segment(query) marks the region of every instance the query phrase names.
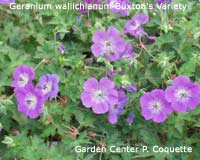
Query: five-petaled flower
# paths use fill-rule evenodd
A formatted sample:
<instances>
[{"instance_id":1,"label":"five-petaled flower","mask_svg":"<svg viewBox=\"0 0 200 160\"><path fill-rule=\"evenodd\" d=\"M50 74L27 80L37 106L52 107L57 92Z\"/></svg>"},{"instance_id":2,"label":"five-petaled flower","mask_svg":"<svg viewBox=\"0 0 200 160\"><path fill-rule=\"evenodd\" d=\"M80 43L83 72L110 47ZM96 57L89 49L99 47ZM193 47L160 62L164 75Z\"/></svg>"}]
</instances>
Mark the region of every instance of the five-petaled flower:
<instances>
[{"instance_id":1,"label":"five-petaled flower","mask_svg":"<svg viewBox=\"0 0 200 160\"><path fill-rule=\"evenodd\" d=\"M35 75L34 69L31 67L25 65L21 65L21 66L16 67L13 74L13 78L12 87L16 88L15 89L15 91L21 88L23 88L27 86L29 84L31 84L33 79L34 79Z\"/></svg>"},{"instance_id":2,"label":"five-petaled flower","mask_svg":"<svg viewBox=\"0 0 200 160\"><path fill-rule=\"evenodd\" d=\"M150 120L151 118L154 122L159 123L160 123L166 120L167 119L167 115L171 113L172 111L171 105L170 104L165 98L165 92L163 90L159 89L156 89L152 91L144 94L141 98L140 101L142 110L142 114L145 119L146 120Z\"/></svg>"},{"instance_id":3,"label":"five-petaled flower","mask_svg":"<svg viewBox=\"0 0 200 160\"><path fill-rule=\"evenodd\" d=\"M92 52L95 57L98 57L102 55L108 60L111 61L115 61L121 58L121 57L125 50L126 46L126 41L120 37L120 33L117 29L113 27L109 27L107 31L101 30L101 29L96 31L92 39L94 43L91 48Z\"/></svg>"},{"instance_id":4,"label":"five-petaled flower","mask_svg":"<svg viewBox=\"0 0 200 160\"><path fill-rule=\"evenodd\" d=\"M114 106L114 105L118 104L118 93L113 82L106 77L104 77L99 81L99 83L97 79L93 78L88 79L84 84L83 86L84 90L82 94L81 95L81 100L83 104L86 108L92 108L93 112L97 114L103 114L109 111L110 106Z\"/></svg>"},{"instance_id":5,"label":"five-petaled flower","mask_svg":"<svg viewBox=\"0 0 200 160\"><path fill-rule=\"evenodd\" d=\"M51 99L57 97L59 89L58 86L59 81L59 77L55 74L49 74L45 75L41 77L40 78L39 82L36 87L44 94L46 101L49 97Z\"/></svg>"},{"instance_id":6,"label":"five-petaled flower","mask_svg":"<svg viewBox=\"0 0 200 160\"><path fill-rule=\"evenodd\" d=\"M188 110L195 109L200 103L200 87L197 83L193 82L191 82L189 78L185 76L179 76L173 80L173 85L168 87L165 92L165 97L167 100L167 101L171 103L172 108L176 111L180 112L184 112Z\"/></svg>"},{"instance_id":7,"label":"five-petaled flower","mask_svg":"<svg viewBox=\"0 0 200 160\"><path fill-rule=\"evenodd\" d=\"M45 100L42 92L37 89L32 85L30 84L24 88L17 91L16 96L18 104L18 111L21 112L27 117L34 118L32 119L39 117L43 110L43 107Z\"/></svg>"}]
</instances>

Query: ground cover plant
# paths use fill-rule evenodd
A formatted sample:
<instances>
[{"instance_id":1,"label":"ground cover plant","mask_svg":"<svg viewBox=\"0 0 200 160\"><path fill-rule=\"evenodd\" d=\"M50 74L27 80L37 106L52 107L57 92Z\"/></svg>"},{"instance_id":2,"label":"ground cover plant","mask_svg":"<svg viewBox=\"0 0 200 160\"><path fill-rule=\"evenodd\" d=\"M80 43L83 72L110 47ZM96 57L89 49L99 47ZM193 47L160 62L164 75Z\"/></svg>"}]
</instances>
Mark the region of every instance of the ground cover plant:
<instances>
[{"instance_id":1,"label":"ground cover plant","mask_svg":"<svg viewBox=\"0 0 200 160\"><path fill-rule=\"evenodd\" d=\"M107 10L93 10L81 9L77 10L57 9L27 9L21 10L9 8L9 3L25 4L26 3L35 4L36 0L0 0L0 160L134 160L199 160L200 156L200 68L200 1L196 0L115 0L122 6L137 4L149 6L139 9L122 9L111 8ZM104 147L108 149L112 146L123 147L148 147L148 152L140 150L136 152L86 152L78 152L74 149L78 146L87 147ZM69 2L87 4L112 4L114 0L94 0L72 1L57 0L53 1L47 0L38 0L37 4L63 4ZM153 151L154 146L165 147L192 147L192 152L169 153L168 149L157 152ZM179 9L174 8L170 9L158 8L164 4L171 5L180 4ZM181 9L182 5L188 6L185 10Z\"/></svg>"}]
</instances>

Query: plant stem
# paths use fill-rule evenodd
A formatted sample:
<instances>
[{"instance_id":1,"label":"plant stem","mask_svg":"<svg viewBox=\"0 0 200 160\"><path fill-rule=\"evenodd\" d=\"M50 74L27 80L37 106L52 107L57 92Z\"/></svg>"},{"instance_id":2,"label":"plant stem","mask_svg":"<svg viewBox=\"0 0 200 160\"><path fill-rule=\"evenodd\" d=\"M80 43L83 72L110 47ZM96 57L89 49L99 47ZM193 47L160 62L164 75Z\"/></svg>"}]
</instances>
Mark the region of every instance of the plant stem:
<instances>
[{"instance_id":1,"label":"plant stem","mask_svg":"<svg viewBox=\"0 0 200 160\"><path fill-rule=\"evenodd\" d=\"M42 65L44 63L44 59L39 63L38 63L36 67L34 69L36 72L37 68L39 68L41 64Z\"/></svg>"}]
</instances>

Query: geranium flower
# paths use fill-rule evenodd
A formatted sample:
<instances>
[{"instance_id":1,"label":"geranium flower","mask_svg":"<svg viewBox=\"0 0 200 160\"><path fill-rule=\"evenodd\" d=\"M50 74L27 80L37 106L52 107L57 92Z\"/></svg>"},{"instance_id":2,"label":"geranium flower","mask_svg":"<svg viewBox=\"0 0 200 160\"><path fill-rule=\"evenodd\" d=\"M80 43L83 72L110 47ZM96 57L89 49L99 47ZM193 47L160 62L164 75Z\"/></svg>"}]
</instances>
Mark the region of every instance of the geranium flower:
<instances>
[{"instance_id":1,"label":"geranium flower","mask_svg":"<svg viewBox=\"0 0 200 160\"><path fill-rule=\"evenodd\" d=\"M57 97L59 89L58 85L59 83L59 77L55 74L48 74L46 75L45 75L41 77L40 78L39 82L36 87L38 89L42 92L45 97L45 101L46 100L49 98L53 98Z\"/></svg>"},{"instance_id":2,"label":"geranium flower","mask_svg":"<svg viewBox=\"0 0 200 160\"><path fill-rule=\"evenodd\" d=\"M131 45L129 42L126 46L124 53L122 54L122 58L124 58L129 60L132 59L130 60L135 59L136 56L133 49L132 45Z\"/></svg>"},{"instance_id":3,"label":"geranium flower","mask_svg":"<svg viewBox=\"0 0 200 160\"><path fill-rule=\"evenodd\" d=\"M57 47L57 48L63 55L66 51L65 46L63 44L59 44Z\"/></svg>"},{"instance_id":4,"label":"geranium flower","mask_svg":"<svg viewBox=\"0 0 200 160\"><path fill-rule=\"evenodd\" d=\"M119 59L123 53L126 47L126 42L124 39L120 38L120 33L117 29L113 27L109 27L107 31L99 30L94 34L92 39L94 43L91 48L92 52L95 57L100 57L98 56L102 55L107 59L110 61L115 61Z\"/></svg>"},{"instance_id":5,"label":"geranium flower","mask_svg":"<svg viewBox=\"0 0 200 160\"><path fill-rule=\"evenodd\" d=\"M160 123L166 120L167 119L167 115L171 113L172 111L170 103L165 99L165 93L164 91L159 89L156 89L152 91L144 94L141 98L140 101L142 109L142 114L145 119L146 120L150 120L151 118L154 122L159 123Z\"/></svg>"},{"instance_id":6,"label":"geranium flower","mask_svg":"<svg viewBox=\"0 0 200 160\"><path fill-rule=\"evenodd\" d=\"M133 122L134 118L134 114L131 112L128 116L126 120L129 125L131 125Z\"/></svg>"},{"instance_id":7,"label":"geranium flower","mask_svg":"<svg viewBox=\"0 0 200 160\"><path fill-rule=\"evenodd\" d=\"M107 4L109 5L112 12L115 13L121 14L123 16L127 16L128 14L128 6L130 6L130 1L128 0L107 0Z\"/></svg>"},{"instance_id":8,"label":"geranium flower","mask_svg":"<svg viewBox=\"0 0 200 160\"><path fill-rule=\"evenodd\" d=\"M189 78L185 76L179 76L173 80L173 85L167 88L165 92L165 96L167 100L171 103L172 107L175 111L182 112L184 112L188 110L195 109L200 103L200 87L197 83L191 82Z\"/></svg>"},{"instance_id":9,"label":"geranium flower","mask_svg":"<svg viewBox=\"0 0 200 160\"><path fill-rule=\"evenodd\" d=\"M39 117L42 112L44 103L45 103L45 100L42 92L38 90L31 85L29 85L24 88L17 91L16 96L18 104L18 111L23 113L26 117L29 117L33 119Z\"/></svg>"},{"instance_id":10,"label":"geranium flower","mask_svg":"<svg viewBox=\"0 0 200 160\"><path fill-rule=\"evenodd\" d=\"M34 69L31 67L25 65L21 65L21 66L16 67L13 74L13 78L12 87L14 87L16 92L17 88L18 89L26 87L28 84L32 83L33 78L34 80L35 74Z\"/></svg>"},{"instance_id":11,"label":"geranium flower","mask_svg":"<svg viewBox=\"0 0 200 160\"><path fill-rule=\"evenodd\" d=\"M83 104L86 108L92 108L93 112L97 114L103 114L109 111L110 106L113 106L117 104L118 102L118 93L113 82L106 77L104 77L98 82L99 81L94 78L91 78L86 81L83 86L84 90L82 94L81 95L81 100Z\"/></svg>"},{"instance_id":12,"label":"geranium flower","mask_svg":"<svg viewBox=\"0 0 200 160\"><path fill-rule=\"evenodd\" d=\"M118 118L123 110L125 106L125 105L128 101L129 99L125 94L124 92L119 91L118 94L118 104L114 105L109 108L108 121L112 124L116 124L118 120Z\"/></svg>"},{"instance_id":13,"label":"geranium flower","mask_svg":"<svg viewBox=\"0 0 200 160\"><path fill-rule=\"evenodd\" d=\"M125 24L124 31L125 34L129 34L137 38L142 36L143 35L147 35L147 34L141 26L141 25L146 24L149 20L149 19L148 15L142 13L142 14L135 15L134 17Z\"/></svg>"},{"instance_id":14,"label":"geranium flower","mask_svg":"<svg viewBox=\"0 0 200 160\"><path fill-rule=\"evenodd\" d=\"M0 4L6 4L15 3L15 0L0 0Z\"/></svg>"}]
</instances>

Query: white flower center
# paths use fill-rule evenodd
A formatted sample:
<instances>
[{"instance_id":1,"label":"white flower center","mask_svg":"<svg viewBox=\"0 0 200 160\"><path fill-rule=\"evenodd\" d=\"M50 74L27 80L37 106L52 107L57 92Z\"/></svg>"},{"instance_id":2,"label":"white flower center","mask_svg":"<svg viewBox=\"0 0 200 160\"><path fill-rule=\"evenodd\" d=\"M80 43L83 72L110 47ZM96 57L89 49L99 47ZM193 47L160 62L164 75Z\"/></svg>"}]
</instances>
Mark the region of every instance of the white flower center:
<instances>
[{"instance_id":1,"label":"white flower center","mask_svg":"<svg viewBox=\"0 0 200 160\"><path fill-rule=\"evenodd\" d=\"M37 101L38 101L36 96L31 94L32 95L28 95L25 99L25 103L29 110L30 109L35 109L36 105L37 105Z\"/></svg>"},{"instance_id":2,"label":"white flower center","mask_svg":"<svg viewBox=\"0 0 200 160\"><path fill-rule=\"evenodd\" d=\"M103 90L101 89L97 89L99 90L96 90L94 94L95 100L96 101L100 102L104 100L105 99L105 95Z\"/></svg>"},{"instance_id":3,"label":"white flower center","mask_svg":"<svg viewBox=\"0 0 200 160\"><path fill-rule=\"evenodd\" d=\"M163 104L158 100L154 100L156 101L152 101L150 104L150 107L153 113L160 113L161 112L163 108Z\"/></svg>"},{"instance_id":4,"label":"white flower center","mask_svg":"<svg viewBox=\"0 0 200 160\"><path fill-rule=\"evenodd\" d=\"M104 45L105 51L107 54L112 55L114 52L114 50L111 42L109 41L105 41Z\"/></svg>"},{"instance_id":5,"label":"white flower center","mask_svg":"<svg viewBox=\"0 0 200 160\"><path fill-rule=\"evenodd\" d=\"M19 77L18 85L21 87L27 86L25 85L27 84L29 80L29 76L28 75L24 73L25 74L21 74Z\"/></svg>"},{"instance_id":6,"label":"white flower center","mask_svg":"<svg viewBox=\"0 0 200 160\"><path fill-rule=\"evenodd\" d=\"M175 93L175 97L179 99L178 100L182 101L180 102L185 102L189 100L191 97L191 92L188 90L184 88L179 88Z\"/></svg>"},{"instance_id":7,"label":"white flower center","mask_svg":"<svg viewBox=\"0 0 200 160\"><path fill-rule=\"evenodd\" d=\"M43 94L45 94L45 95L51 91L52 89L52 83L50 82L45 84L44 85L42 89Z\"/></svg>"}]
</instances>

